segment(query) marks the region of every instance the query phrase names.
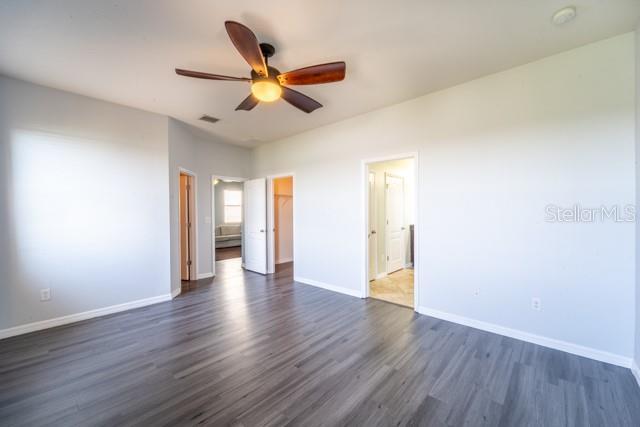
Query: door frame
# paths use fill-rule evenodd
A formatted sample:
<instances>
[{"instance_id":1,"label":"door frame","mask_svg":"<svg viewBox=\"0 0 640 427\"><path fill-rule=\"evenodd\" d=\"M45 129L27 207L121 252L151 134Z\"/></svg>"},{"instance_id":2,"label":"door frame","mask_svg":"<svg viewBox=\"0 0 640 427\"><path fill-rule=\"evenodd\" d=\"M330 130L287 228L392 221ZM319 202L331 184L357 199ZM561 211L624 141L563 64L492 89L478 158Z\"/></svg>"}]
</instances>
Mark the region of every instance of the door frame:
<instances>
[{"instance_id":1,"label":"door frame","mask_svg":"<svg viewBox=\"0 0 640 427\"><path fill-rule=\"evenodd\" d=\"M232 181L243 182L248 180L247 178L226 176L222 175L213 174L210 176L211 196L211 262L212 264L211 277L215 277L216 273L216 258L215 235L216 220L215 213L215 188L214 181L215 179ZM241 241L241 266L244 267L244 248L245 242L244 223L245 223L244 219L245 214L244 209L244 188L243 191L242 221L241 232L242 236Z\"/></svg>"},{"instance_id":2,"label":"door frame","mask_svg":"<svg viewBox=\"0 0 640 427\"><path fill-rule=\"evenodd\" d=\"M417 312L419 307L420 295L420 269L421 265L420 252L420 223L421 201L419 197L419 192L421 187L419 153L417 152L406 152L397 154L365 159L361 160L361 221L362 226L361 243L362 264L361 275L361 294L362 298L369 298L369 282L368 278L369 266L368 240L369 220L368 210L369 204L368 190L369 182L369 164L395 160L410 159L414 159L414 189L413 193L414 201L414 267L414 300L413 309Z\"/></svg>"},{"instance_id":3,"label":"door frame","mask_svg":"<svg viewBox=\"0 0 640 427\"><path fill-rule=\"evenodd\" d=\"M267 237L267 274L271 274L275 273L275 223L274 188L273 183L274 179L288 177L292 177L292 188L293 200L292 213L293 217L292 246L293 277L295 277L295 270L296 248L295 240L296 236L296 202L297 198L296 189L296 180L294 171L287 173L280 173L267 175L267 228L268 232Z\"/></svg>"},{"instance_id":4,"label":"door frame","mask_svg":"<svg viewBox=\"0 0 640 427\"><path fill-rule=\"evenodd\" d=\"M190 281L198 280L198 211L197 180L197 173L182 167L178 167L178 172L177 176L178 182L178 242L180 246L181 238L180 209L180 175L187 175L191 177L193 182L193 187L192 191L193 199L193 205L194 209L192 214L193 222L192 232L193 236L192 246L190 250L192 257L191 269L189 275ZM179 247L178 254L178 264L182 269L181 258L181 251ZM182 280L181 273L179 278Z\"/></svg>"},{"instance_id":5,"label":"door frame","mask_svg":"<svg viewBox=\"0 0 640 427\"><path fill-rule=\"evenodd\" d=\"M387 177L391 177L402 180L403 204L405 204L405 181L404 177L386 172L384 174L384 184L385 194L384 192L385 220L384 224L385 226L384 232L385 246L385 275L389 275L389 251L390 247L389 240L389 236L387 228L388 224L388 196ZM401 233L403 257L402 260L402 268L406 268L406 249L405 232ZM406 213L403 205L403 207L403 224L406 218ZM400 270L394 270L395 272Z\"/></svg>"}]
</instances>

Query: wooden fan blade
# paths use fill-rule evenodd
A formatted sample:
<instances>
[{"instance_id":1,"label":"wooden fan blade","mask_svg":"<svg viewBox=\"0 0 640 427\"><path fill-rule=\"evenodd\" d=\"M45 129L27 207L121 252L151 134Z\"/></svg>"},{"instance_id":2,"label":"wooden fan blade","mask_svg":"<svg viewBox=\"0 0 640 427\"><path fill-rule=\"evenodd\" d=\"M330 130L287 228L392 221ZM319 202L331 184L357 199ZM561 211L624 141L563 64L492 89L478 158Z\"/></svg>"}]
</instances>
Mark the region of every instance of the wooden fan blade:
<instances>
[{"instance_id":1,"label":"wooden fan blade","mask_svg":"<svg viewBox=\"0 0 640 427\"><path fill-rule=\"evenodd\" d=\"M332 62L303 68L287 72L279 75L278 78L281 84L298 85L304 85L328 83L340 81L344 79L345 75L346 66L345 62Z\"/></svg>"},{"instance_id":2,"label":"wooden fan blade","mask_svg":"<svg viewBox=\"0 0 640 427\"><path fill-rule=\"evenodd\" d=\"M317 109L322 107L322 104L303 94L292 89L282 86L282 92L281 97L286 101L295 107L307 113L310 113Z\"/></svg>"},{"instance_id":3,"label":"wooden fan blade","mask_svg":"<svg viewBox=\"0 0 640 427\"><path fill-rule=\"evenodd\" d=\"M176 74L185 76L190 77L213 80L232 81L251 81L251 79L242 77L236 77L220 75L188 70L180 69L175 69Z\"/></svg>"},{"instance_id":4,"label":"wooden fan blade","mask_svg":"<svg viewBox=\"0 0 640 427\"><path fill-rule=\"evenodd\" d=\"M247 27L235 21L226 21L225 26L228 34L235 47L255 72L262 76L268 76L267 65L264 57L260 48L259 43L254 33Z\"/></svg>"},{"instance_id":5,"label":"wooden fan blade","mask_svg":"<svg viewBox=\"0 0 640 427\"><path fill-rule=\"evenodd\" d=\"M236 108L235 111L242 110L249 111L253 109L259 102L259 100L252 95L254 94L251 94L243 100Z\"/></svg>"}]
</instances>

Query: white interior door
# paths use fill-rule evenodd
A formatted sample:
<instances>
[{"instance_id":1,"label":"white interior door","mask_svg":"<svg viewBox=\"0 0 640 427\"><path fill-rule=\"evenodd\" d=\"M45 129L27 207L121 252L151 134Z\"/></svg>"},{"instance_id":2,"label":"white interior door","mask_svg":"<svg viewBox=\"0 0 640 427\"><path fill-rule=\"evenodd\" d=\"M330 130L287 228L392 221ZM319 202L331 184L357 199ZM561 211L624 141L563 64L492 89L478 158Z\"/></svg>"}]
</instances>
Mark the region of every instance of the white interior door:
<instances>
[{"instance_id":1,"label":"white interior door","mask_svg":"<svg viewBox=\"0 0 640 427\"><path fill-rule=\"evenodd\" d=\"M375 279L377 275L377 256L378 252L377 245L377 233L376 229L377 225L376 212L376 204L375 183L376 176L375 172L369 172L369 189L368 212L369 229L368 232L368 249L369 271L369 279L370 281Z\"/></svg>"},{"instance_id":2,"label":"white interior door","mask_svg":"<svg viewBox=\"0 0 640 427\"><path fill-rule=\"evenodd\" d=\"M266 275L267 269L267 244L266 221L266 179L260 178L244 182L244 193L245 197L244 210L244 220L245 244L244 248L245 264L245 269Z\"/></svg>"},{"instance_id":3,"label":"white interior door","mask_svg":"<svg viewBox=\"0 0 640 427\"><path fill-rule=\"evenodd\" d=\"M385 202L386 217L386 225L385 229L387 258L387 274L404 268L405 253L404 236L404 182L403 178L385 173L386 203Z\"/></svg>"}]
</instances>

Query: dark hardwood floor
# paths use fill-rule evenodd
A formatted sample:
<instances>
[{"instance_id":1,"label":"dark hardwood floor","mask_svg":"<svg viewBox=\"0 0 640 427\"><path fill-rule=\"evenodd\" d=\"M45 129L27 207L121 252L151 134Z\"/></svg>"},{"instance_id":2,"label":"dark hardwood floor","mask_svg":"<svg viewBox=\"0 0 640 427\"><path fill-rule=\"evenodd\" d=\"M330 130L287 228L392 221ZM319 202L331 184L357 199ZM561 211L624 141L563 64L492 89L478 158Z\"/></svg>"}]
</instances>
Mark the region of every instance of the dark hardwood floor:
<instances>
[{"instance_id":1,"label":"dark hardwood floor","mask_svg":"<svg viewBox=\"0 0 640 427\"><path fill-rule=\"evenodd\" d=\"M268 278L239 270L239 260L222 262L217 266L218 276L211 284L199 286L172 301L79 323L0 341L0 425L23 425L135 425L166 426L202 424L247 426L264 425L313 425L538 426L640 426L640 391L629 370L423 316L407 308L375 300L361 300L293 282L290 264Z\"/></svg>"},{"instance_id":2,"label":"dark hardwood floor","mask_svg":"<svg viewBox=\"0 0 640 427\"><path fill-rule=\"evenodd\" d=\"M235 247L221 248L215 248L215 255L216 261L219 261L241 257L241 249L240 245Z\"/></svg>"}]
</instances>

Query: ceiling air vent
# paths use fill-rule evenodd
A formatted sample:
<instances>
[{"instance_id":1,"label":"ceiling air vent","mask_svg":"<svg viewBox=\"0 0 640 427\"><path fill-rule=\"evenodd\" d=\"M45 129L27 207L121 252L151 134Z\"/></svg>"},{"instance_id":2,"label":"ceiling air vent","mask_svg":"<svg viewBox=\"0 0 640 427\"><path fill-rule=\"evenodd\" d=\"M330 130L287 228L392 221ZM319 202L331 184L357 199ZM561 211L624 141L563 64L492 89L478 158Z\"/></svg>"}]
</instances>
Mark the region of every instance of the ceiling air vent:
<instances>
[{"instance_id":1,"label":"ceiling air vent","mask_svg":"<svg viewBox=\"0 0 640 427\"><path fill-rule=\"evenodd\" d=\"M203 115L199 120L200 120L211 123L215 123L219 121L220 119L207 115Z\"/></svg>"}]
</instances>

